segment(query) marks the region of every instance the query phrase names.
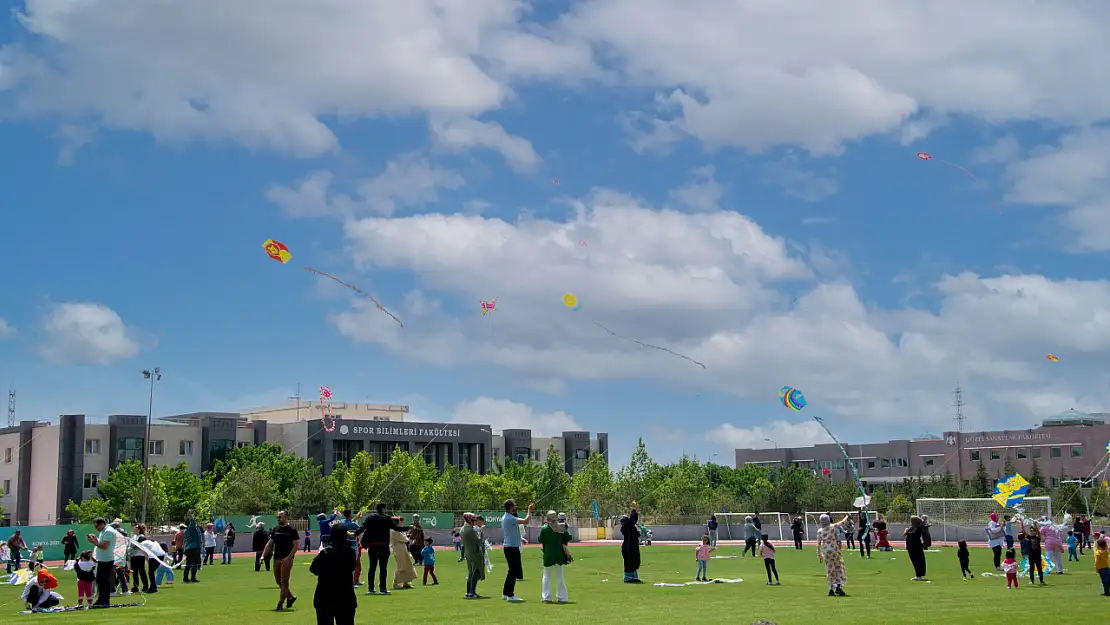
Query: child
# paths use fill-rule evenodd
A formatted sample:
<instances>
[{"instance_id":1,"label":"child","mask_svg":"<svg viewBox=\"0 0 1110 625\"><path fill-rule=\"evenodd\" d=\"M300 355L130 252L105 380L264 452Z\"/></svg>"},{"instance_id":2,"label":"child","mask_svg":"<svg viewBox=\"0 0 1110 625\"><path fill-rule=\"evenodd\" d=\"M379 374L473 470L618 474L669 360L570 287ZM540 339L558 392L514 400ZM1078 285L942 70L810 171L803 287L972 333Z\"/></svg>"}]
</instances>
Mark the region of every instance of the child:
<instances>
[{"instance_id":1,"label":"child","mask_svg":"<svg viewBox=\"0 0 1110 625\"><path fill-rule=\"evenodd\" d=\"M452 530L452 536L455 550L459 555L458 562L462 562L464 554L463 549L460 532L457 530Z\"/></svg>"},{"instance_id":2,"label":"child","mask_svg":"<svg viewBox=\"0 0 1110 625\"><path fill-rule=\"evenodd\" d=\"M31 551L29 555L28 566L29 569L34 570L36 566L43 563L43 549L42 545L36 545Z\"/></svg>"},{"instance_id":3,"label":"child","mask_svg":"<svg viewBox=\"0 0 1110 625\"><path fill-rule=\"evenodd\" d=\"M94 600L93 595L93 590L96 577L96 563L92 558L92 550L87 550L80 554L79 558L74 568L77 577L78 603L79 607L83 606L83 601L87 598L88 604L91 608Z\"/></svg>"},{"instance_id":4,"label":"child","mask_svg":"<svg viewBox=\"0 0 1110 625\"><path fill-rule=\"evenodd\" d=\"M1030 542L1028 538L1024 532L1019 532L1018 536L1018 541L1021 554L1023 558L1028 557L1030 548Z\"/></svg>"},{"instance_id":5,"label":"child","mask_svg":"<svg viewBox=\"0 0 1110 625\"><path fill-rule=\"evenodd\" d=\"M423 574L423 585L427 586L427 581L429 574L433 577L433 585L438 585L438 580L434 571L435 565L435 557L432 538L426 537L424 541L425 545L421 551L422 560L424 569Z\"/></svg>"},{"instance_id":6,"label":"child","mask_svg":"<svg viewBox=\"0 0 1110 625\"><path fill-rule=\"evenodd\" d=\"M696 548L696 553L697 571L695 581L711 581L707 576L707 568L711 553L717 549L711 545L711 540L708 534L702 536L701 542Z\"/></svg>"},{"instance_id":7,"label":"child","mask_svg":"<svg viewBox=\"0 0 1110 625\"><path fill-rule=\"evenodd\" d=\"M1017 572L1018 568L1018 565L1015 558L1015 553L1013 549L1008 549L1005 555L1005 559L1003 562L1003 569L1004 569L1007 581L1007 588L1017 588L1019 585Z\"/></svg>"},{"instance_id":8,"label":"child","mask_svg":"<svg viewBox=\"0 0 1110 625\"><path fill-rule=\"evenodd\" d=\"M311 533L310 529L306 529L304 533L303 546L303 551L307 552L311 551Z\"/></svg>"},{"instance_id":9,"label":"child","mask_svg":"<svg viewBox=\"0 0 1110 625\"><path fill-rule=\"evenodd\" d=\"M1031 583L1035 583L1034 575L1035 571L1039 576L1040 585L1045 585L1043 567L1041 539L1039 530L1035 524L1027 529L1027 538L1029 542L1028 569Z\"/></svg>"},{"instance_id":10,"label":"child","mask_svg":"<svg viewBox=\"0 0 1110 625\"><path fill-rule=\"evenodd\" d=\"M1005 535L1004 537L1007 549L1012 550L1014 543L1014 535L1012 519L1010 515L1003 515L1004 525L1004 531Z\"/></svg>"},{"instance_id":11,"label":"child","mask_svg":"<svg viewBox=\"0 0 1110 625\"><path fill-rule=\"evenodd\" d=\"M762 543L760 547L761 554L763 558L768 579L767 585L778 585L780 584L775 561L775 548L769 541L769 536L763 533L761 537ZM774 576L774 580L772 583L772 573ZM846 536L852 535L846 532Z\"/></svg>"},{"instance_id":12,"label":"child","mask_svg":"<svg viewBox=\"0 0 1110 625\"><path fill-rule=\"evenodd\" d=\"M968 578L969 575L971 579L974 579L974 574L970 571L969 564L970 555L966 541L960 540L958 543L958 549L957 554L961 567L961 573L965 582Z\"/></svg>"},{"instance_id":13,"label":"child","mask_svg":"<svg viewBox=\"0 0 1110 625\"><path fill-rule=\"evenodd\" d=\"M162 586L164 579L167 584L172 586L174 579L174 574L173 570L162 566L158 566L155 575L155 586ZM164 552L169 553L169 549L166 543L159 543L159 545Z\"/></svg>"},{"instance_id":14,"label":"child","mask_svg":"<svg viewBox=\"0 0 1110 625\"><path fill-rule=\"evenodd\" d=\"M1068 560L1069 562L1073 560L1078 561L1079 559L1077 553L1077 547L1079 543L1079 539L1075 536L1073 531L1069 531L1066 541L1068 548Z\"/></svg>"},{"instance_id":15,"label":"child","mask_svg":"<svg viewBox=\"0 0 1110 625\"><path fill-rule=\"evenodd\" d=\"M1110 596L1110 551L1106 540L1101 538L1096 541L1095 562L1095 568L1100 577L1103 589L1103 596Z\"/></svg>"}]
</instances>

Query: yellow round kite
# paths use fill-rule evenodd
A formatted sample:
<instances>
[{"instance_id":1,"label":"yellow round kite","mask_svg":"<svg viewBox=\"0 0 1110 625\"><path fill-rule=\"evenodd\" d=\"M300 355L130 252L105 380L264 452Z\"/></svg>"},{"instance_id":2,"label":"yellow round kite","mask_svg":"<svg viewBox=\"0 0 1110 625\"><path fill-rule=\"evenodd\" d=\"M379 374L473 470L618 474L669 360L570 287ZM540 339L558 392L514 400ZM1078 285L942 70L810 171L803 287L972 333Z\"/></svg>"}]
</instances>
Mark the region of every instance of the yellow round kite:
<instances>
[{"instance_id":1,"label":"yellow round kite","mask_svg":"<svg viewBox=\"0 0 1110 625\"><path fill-rule=\"evenodd\" d=\"M579 302L577 297L572 294L568 293L563 295L563 303L568 307L574 310L580 309Z\"/></svg>"}]
</instances>

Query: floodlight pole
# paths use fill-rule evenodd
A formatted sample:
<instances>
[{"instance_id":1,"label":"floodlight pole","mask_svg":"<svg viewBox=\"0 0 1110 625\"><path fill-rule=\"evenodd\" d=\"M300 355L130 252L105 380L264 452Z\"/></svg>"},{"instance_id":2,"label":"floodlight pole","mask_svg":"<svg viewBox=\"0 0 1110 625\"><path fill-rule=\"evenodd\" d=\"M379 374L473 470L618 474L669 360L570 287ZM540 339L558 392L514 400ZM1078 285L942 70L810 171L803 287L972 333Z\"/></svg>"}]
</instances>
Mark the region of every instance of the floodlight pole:
<instances>
[{"instance_id":1,"label":"floodlight pole","mask_svg":"<svg viewBox=\"0 0 1110 625\"><path fill-rule=\"evenodd\" d=\"M161 380L161 372L159 367L156 367L151 370L143 370L143 376L150 381L148 405L148 412L146 432L146 436L144 442L144 477L141 510L140 522L145 524L146 520L150 473L149 465L151 441L153 392L155 382Z\"/></svg>"}]
</instances>

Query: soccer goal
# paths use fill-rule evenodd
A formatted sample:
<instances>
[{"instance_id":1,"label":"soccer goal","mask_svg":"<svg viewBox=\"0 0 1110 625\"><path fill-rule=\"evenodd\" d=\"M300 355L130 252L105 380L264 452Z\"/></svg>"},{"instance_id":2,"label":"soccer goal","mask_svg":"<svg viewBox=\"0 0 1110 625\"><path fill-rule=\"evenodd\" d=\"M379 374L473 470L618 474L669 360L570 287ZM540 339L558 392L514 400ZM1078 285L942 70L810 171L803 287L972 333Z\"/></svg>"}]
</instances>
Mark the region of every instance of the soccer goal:
<instances>
[{"instance_id":1,"label":"soccer goal","mask_svg":"<svg viewBox=\"0 0 1110 625\"><path fill-rule=\"evenodd\" d=\"M854 511L812 512L808 512L804 513L805 528L805 536L807 540L815 540L817 531L820 527L820 517L827 514L830 515L830 521L834 523L838 522L843 519L845 515L850 516L856 532L858 533L859 525L859 509ZM873 524L878 516L877 512L869 510L867 515Z\"/></svg>"},{"instance_id":2,"label":"soccer goal","mask_svg":"<svg viewBox=\"0 0 1110 625\"><path fill-rule=\"evenodd\" d=\"M756 514L751 512L716 513L718 524L718 536L720 540L744 540L744 530L745 518ZM770 540L781 541L789 534L790 516L784 513L774 512L758 512L761 523L761 532L768 535Z\"/></svg>"},{"instance_id":3,"label":"soccer goal","mask_svg":"<svg viewBox=\"0 0 1110 625\"><path fill-rule=\"evenodd\" d=\"M1023 515L1027 519L1036 519L1044 516L1052 519L1051 497L1043 496L1036 497L1025 497L1020 509L1001 507L998 502L990 498L920 498L916 500L917 516L922 517L927 515L931 529L930 533L934 540L949 542L964 540L972 542L986 542L985 530L989 522L989 514L993 512L1014 517ZM1014 529L1015 536L1019 529L1016 525Z\"/></svg>"}]
</instances>

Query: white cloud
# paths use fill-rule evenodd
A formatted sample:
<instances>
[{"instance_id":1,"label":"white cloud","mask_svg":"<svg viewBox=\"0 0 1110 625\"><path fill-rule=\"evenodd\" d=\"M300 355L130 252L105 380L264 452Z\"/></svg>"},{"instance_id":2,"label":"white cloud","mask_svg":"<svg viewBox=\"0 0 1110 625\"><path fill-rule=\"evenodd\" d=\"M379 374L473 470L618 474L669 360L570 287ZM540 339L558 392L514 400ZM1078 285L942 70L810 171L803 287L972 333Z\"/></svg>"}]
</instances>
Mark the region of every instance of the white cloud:
<instances>
[{"instance_id":1,"label":"white cloud","mask_svg":"<svg viewBox=\"0 0 1110 625\"><path fill-rule=\"evenodd\" d=\"M810 202L819 202L837 193L838 185L834 178L819 175L813 172L801 169L798 164L798 160L795 155L791 155L767 167L763 174L764 181L781 186L788 196Z\"/></svg>"},{"instance_id":2,"label":"white cloud","mask_svg":"<svg viewBox=\"0 0 1110 625\"><path fill-rule=\"evenodd\" d=\"M16 335L16 329L8 324L6 320L0 318L0 340L6 339Z\"/></svg>"},{"instance_id":3,"label":"white cloud","mask_svg":"<svg viewBox=\"0 0 1110 625\"><path fill-rule=\"evenodd\" d=\"M901 145L908 146L913 144L928 136L938 129L947 124L949 120L947 116L937 114L934 112L927 112L926 114L917 118L909 120L902 125L901 132Z\"/></svg>"},{"instance_id":4,"label":"white cloud","mask_svg":"<svg viewBox=\"0 0 1110 625\"><path fill-rule=\"evenodd\" d=\"M1007 173L1014 185L1006 200L1011 202L1038 205L1062 206L1070 210L1061 218L1064 226L1076 236L1075 248L1079 251L1110 251L1110 172L1110 127L1092 127L1062 137L1057 145L1039 147L1033 150L1028 157L1007 167Z\"/></svg>"},{"instance_id":5,"label":"white cloud","mask_svg":"<svg viewBox=\"0 0 1110 625\"><path fill-rule=\"evenodd\" d=\"M77 153L85 146L92 142L96 135L95 131L71 124L62 124L54 135L60 144L58 159L59 164L65 166L71 165L75 162Z\"/></svg>"},{"instance_id":6,"label":"white cloud","mask_svg":"<svg viewBox=\"0 0 1110 625\"><path fill-rule=\"evenodd\" d=\"M1017 139L1012 135L1007 135L1000 138L989 146L980 149L975 152L973 159L975 162L988 164L1009 163L1017 159L1021 152L1021 146Z\"/></svg>"},{"instance_id":7,"label":"white cloud","mask_svg":"<svg viewBox=\"0 0 1110 625\"><path fill-rule=\"evenodd\" d=\"M717 209L724 192L723 186L716 180L714 167L709 165L695 170L691 173L695 180L693 184L671 191L669 195L672 201L693 209L704 211L711 211Z\"/></svg>"},{"instance_id":8,"label":"white cloud","mask_svg":"<svg viewBox=\"0 0 1110 625\"><path fill-rule=\"evenodd\" d=\"M435 144L439 149L449 152L460 152L475 148L481 148L495 151L501 154L513 169L520 172L533 171L543 161L534 150L530 141L510 134L499 123L489 122L482 122L472 118L433 118L429 125Z\"/></svg>"},{"instance_id":9,"label":"white cloud","mask_svg":"<svg viewBox=\"0 0 1110 625\"><path fill-rule=\"evenodd\" d=\"M329 172L314 172L297 183L296 188L273 184L266 192L267 199L281 207L286 214L295 217L335 216L349 218L365 214L392 215L397 209L418 207L438 201L440 189L457 190L465 185L465 180L455 171L436 167L426 158L410 153L392 160L377 176L357 182L355 197L330 192L336 177Z\"/></svg>"},{"instance_id":10,"label":"white cloud","mask_svg":"<svg viewBox=\"0 0 1110 625\"><path fill-rule=\"evenodd\" d=\"M460 403L455 408L452 423L489 424L497 434L506 429L531 429L534 436L545 437L560 436L567 431L581 431L582 429L571 416L561 411L550 413L537 413L532 407L522 403L485 397L480 397L474 400Z\"/></svg>"},{"instance_id":11,"label":"white cloud","mask_svg":"<svg viewBox=\"0 0 1110 625\"><path fill-rule=\"evenodd\" d=\"M42 354L49 361L61 364L84 364L107 365L117 360L134 357L139 353L139 344L134 336L135 331L127 327L116 312L101 304L84 302L80 303L64 303L56 305L45 318L42 325L43 335Z\"/></svg>"},{"instance_id":12,"label":"white cloud","mask_svg":"<svg viewBox=\"0 0 1110 625\"><path fill-rule=\"evenodd\" d=\"M783 420L775 420L764 426L758 426L751 428L740 428L730 424L723 424L706 433L705 439L714 444L730 449L758 449L771 448L777 445L783 447L802 447L833 442L821 426L812 420L807 420L796 423Z\"/></svg>"}]
</instances>

